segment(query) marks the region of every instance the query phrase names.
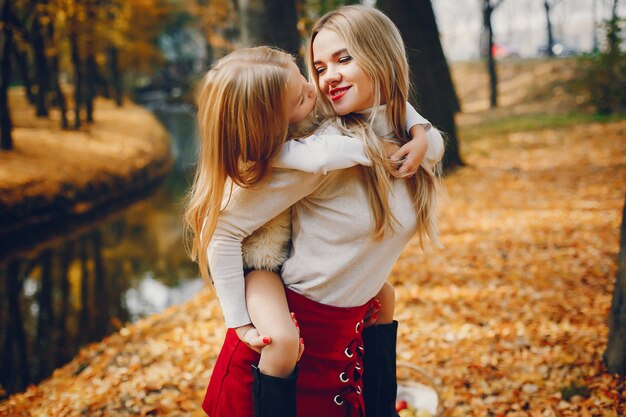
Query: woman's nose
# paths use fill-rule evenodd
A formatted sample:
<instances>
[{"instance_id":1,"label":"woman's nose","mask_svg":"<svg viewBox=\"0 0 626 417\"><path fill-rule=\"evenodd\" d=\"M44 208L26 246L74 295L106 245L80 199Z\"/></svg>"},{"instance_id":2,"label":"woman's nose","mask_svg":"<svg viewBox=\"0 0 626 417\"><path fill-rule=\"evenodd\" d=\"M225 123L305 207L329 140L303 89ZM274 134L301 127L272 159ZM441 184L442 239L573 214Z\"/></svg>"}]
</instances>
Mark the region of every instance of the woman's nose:
<instances>
[{"instance_id":1,"label":"woman's nose","mask_svg":"<svg viewBox=\"0 0 626 417\"><path fill-rule=\"evenodd\" d=\"M338 71L333 67L329 66L323 74L323 80L325 84L329 85L333 85L340 81L341 77L341 75L339 71Z\"/></svg>"}]
</instances>

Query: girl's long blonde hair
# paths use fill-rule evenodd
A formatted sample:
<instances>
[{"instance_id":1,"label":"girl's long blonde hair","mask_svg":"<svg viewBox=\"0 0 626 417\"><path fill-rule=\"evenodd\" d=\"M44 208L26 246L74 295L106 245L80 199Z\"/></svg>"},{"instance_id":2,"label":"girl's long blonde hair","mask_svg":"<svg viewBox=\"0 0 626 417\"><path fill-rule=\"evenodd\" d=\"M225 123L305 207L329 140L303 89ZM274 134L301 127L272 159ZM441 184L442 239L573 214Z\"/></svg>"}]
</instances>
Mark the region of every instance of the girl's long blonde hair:
<instances>
[{"instance_id":1,"label":"girl's long blonde hair","mask_svg":"<svg viewBox=\"0 0 626 417\"><path fill-rule=\"evenodd\" d=\"M210 280L206 254L209 242L214 232L222 206L227 180L242 187L250 187L263 181L270 173L269 160L279 153L286 139L288 130L287 85L291 76L289 64L295 61L292 56L282 51L268 47L255 47L235 51L221 59L207 72L202 81L198 97L198 125L200 141L199 158L192 187L188 195L185 216L185 241L191 256L199 265L200 273L205 280Z\"/></svg>"},{"instance_id":2,"label":"girl's long blonde hair","mask_svg":"<svg viewBox=\"0 0 626 417\"><path fill-rule=\"evenodd\" d=\"M387 170L388 161L383 142L376 135L369 124L376 115L376 110L367 121L362 115L353 113L343 116L336 115L328 98L320 91L319 78L313 64L313 43L318 33L323 29L332 30L345 41L349 53L361 69L369 75L373 83L374 103L386 103L386 118L391 121L394 134L400 141L400 146L410 140L405 130L406 110L409 88L409 68L403 41L397 28L389 18L381 12L371 7L355 5L342 7L326 14L316 21L313 27L308 49L308 65L319 94L318 107L325 118L330 119L346 134L363 138L368 156L372 161L372 168L364 168L368 188L370 201L375 221L375 237L380 240L388 228L393 229L396 220L391 210L388 197L392 188L392 180ZM422 165L412 179L408 180L417 212L418 228L417 232L422 244L424 236L428 236L434 243L439 245L438 232L435 220L437 196L437 190L440 185L440 170L439 166L429 168Z\"/></svg>"}]
</instances>

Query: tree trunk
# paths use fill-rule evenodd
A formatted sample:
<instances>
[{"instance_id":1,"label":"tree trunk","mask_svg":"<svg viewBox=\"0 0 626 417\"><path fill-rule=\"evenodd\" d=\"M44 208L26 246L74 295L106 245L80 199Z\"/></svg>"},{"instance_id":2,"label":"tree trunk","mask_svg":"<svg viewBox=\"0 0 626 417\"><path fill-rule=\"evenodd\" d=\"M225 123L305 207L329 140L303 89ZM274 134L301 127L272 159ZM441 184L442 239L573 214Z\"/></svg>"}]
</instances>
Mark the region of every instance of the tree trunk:
<instances>
[{"instance_id":1,"label":"tree trunk","mask_svg":"<svg viewBox=\"0 0 626 417\"><path fill-rule=\"evenodd\" d=\"M27 60L26 54L21 52L17 47L13 47L13 55L19 69L20 75L21 80L24 86L28 102L33 106L36 102L36 98L31 81L29 66Z\"/></svg>"},{"instance_id":2,"label":"tree trunk","mask_svg":"<svg viewBox=\"0 0 626 417\"><path fill-rule=\"evenodd\" d=\"M59 67L59 53L56 48L50 59L50 66L51 72L50 76L52 85L55 95L55 105L60 109L61 123L61 128L65 130L68 128L67 114L67 105L65 97L61 89L59 78L60 74ZM52 19L48 24L48 39L52 42L54 42L54 25Z\"/></svg>"},{"instance_id":3,"label":"tree trunk","mask_svg":"<svg viewBox=\"0 0 626 417\"><path fill-rule=\"evenodd\" d=\"M611 11L611 17L609 22L609 26L607 35L608 47L608 54L615 56L616 60L620 53L620 46L621 42L620 35L620 26L619 24L620 20L617 14L617 8L619 0L613 0Z\"/></svg>"},{"instance_id":4,"label":"tree trunk","mask_svg":"<svg viewBox=\"0 0 626 417\"><path fill-rule=\"evenodd\" d=\"M74 29L72 30L69 36L71 53L71 59L74 71L74 111L75 115L74 120L74 128L79 129L81 125L80 111L83 103L82 85L83 85L81 64L79 46L78 41L78 37Z\"/></svg>"},{"instance_id":5,"label":"tree trunk","mask_svg":"<svg viewBox=\"0 0 626 417\"><path fill-rule=\"evenodd\" d=\"M487 66L489 76L490 96L490 107L493 108L497 107L498 90L497 92L498 85L496 65L493 52L494 43L493 36L493 30L491 20L492 14L495 8L492 4L490 0L484 0L483 13L483 21L484 29L487 35L487 50L486 54Z\"/></svg>"},{"instance_id":6,"label":"tree trunk","mask_svg":"<svg viewBox=\"0 0 626 417\"><path fill-rule=\"evenodd\" d=\"M122 79L119 67L118 59L119 53L118 49L115 47L110 47L108 51L108 60L109 68L116 106L121 107L123 103L122 92Z\"/></svg>"},{"instance_id":7,"label":"tree trunk","mask_svg":"<svg viewBox=\"0 0 626 417\"><path fill-rule=\"evenodd\" d=\"M596 0L592 0L592 53L596 54L597 53L599 52L599 43L597 31L597 13Z\"/></svg>"},{"instance_id":8,"label":"tree trunk","mask_svg":"<svg viewBox=\"0 0 626 417\"><path fill-rule=\"evenodd\" d=\"M11 68L10 61L10 55L12 40L12 33L8 25L5 25L3 30L0 34L0 149L5 150L9 150L13 149L12 126L8 101L8 89L10 81L10 72ZM11 0L5 0L1 3L0 16L0 20L7 21L10 13L10 8Z\"/></svg>"},{"instance_id":9,"label":"tree trunk","mask_svg":"<svg viewBox=\"0 0 626 417\"><path fill-rule=\"evenodd\" d=\"M40 17L36 7L33 13L34 13L31 31L32 31L31 35L34 57L36 81L37 81L36 112L37 117L48 117L48 110L46 96L49 89L49 80L48 78L49 68L46 57L43 30L39 21Z\"/></svg>"},{"instance_id":10,"label":"tree trunk","mask_svg":"<svg viewBox=\"0 0 626 417\"><path fill-rule=\"evenodd\" d=\"M454 87L447 62L440 42L438 30L431 2L427 0L408 1L404 0L378 0L378 7L391 18L398 27L406 45L411 74L411 83L416 90L415 99L418 108L432 123L443 131L448 137L443 164L446 171L462 165L454 118L455 113L460 111L460 105Z\"/></svg>"},{"instance_id":11,"label":"tree trunk","mask_svg":"<svg viewBox=\"0 0 626 417\"><path fill-rule=\"evenodd\" d=\"M618 268L609 318L609 335L607 347L603 356L605 362L610 373L626 374L626 197L622 215L622 222L620 232L620 249L618 257Z\"/></svg>"},{"instance_id":12,"label":"tree trunk","mask_svg":"<svg viewBox=\"0 0 626 417\"><path fill-rule=\"evenodd\" d=\"M547 53L550 58L554 56L553 48L554 42L553 33L550 14L551 12L551 6L548 0L544 0L544 6L546 14L547 42Z\"/></svg>"},{"instance_id":13,"label":"tree trunk","mask_svg":"<svg viewBox=\"0 0 626 417\"><path fill-rule=\"evenodd\" d=\"M94 122L93 114L94 108L94 101L96 93L96 87L98 83L97 65L95 59L95 50L96 46L95 39L95 33L93 29L90 29L84 34L86 43L86 54L85 65L86 69L85 80L85 94L86 116L86 121L89 125ZM95 27L96 23L96 8L98 6L97 2L91 1L86 1L85 3L87 20L86 24L90 27Z\"/></svg>"},{"instance_id":14,"label":"tree trunk","mask_svg":"<svg viewBox=\"0 0 626 417\"><path fill-rule=\"evenodd\" d=\"M300 53L300 38L297 29L297 18L295 1L267 0L237 0L239 12L241 17L241 41L244 46L272 45L287 51L296 57L301 68L303 68L303 60Z\"/></svg>"},{"instance_id":15,"label":"tree trunk","mask_svg":"<svg viewBox=\"0 0 626 417\"><path fill-rule=\"evenodd\" d=\"M93 114L94 108L94 101L96 93L95 87L98 81L97 69L97 65L95 61L94 53L91 51L89 51L86 60L86 78L85 82L86 90L85 98L86 112L86 122L90 124L94 122Z\"/></svg>"},{"instance_id":16,"label":"tree trunk","mask_svg":"<svg viewBox=\"0 0 626 417\"><path fill-rule=\"evenodd\" d=\"M298 58L299 62L303 61L300 54L300 37L297 28L297 17L295 1L265 0L265 5L266 21L264 38L268 44L276 46L288 52Z\"/></svg>"}]
</instances>

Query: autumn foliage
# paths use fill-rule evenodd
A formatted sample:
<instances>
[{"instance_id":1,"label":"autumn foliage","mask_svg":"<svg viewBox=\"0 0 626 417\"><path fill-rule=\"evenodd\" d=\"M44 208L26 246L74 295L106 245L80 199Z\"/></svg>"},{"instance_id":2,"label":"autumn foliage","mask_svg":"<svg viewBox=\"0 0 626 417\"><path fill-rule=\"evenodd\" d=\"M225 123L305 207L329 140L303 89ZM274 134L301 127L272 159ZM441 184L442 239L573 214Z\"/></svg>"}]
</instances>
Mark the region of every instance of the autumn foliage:
<instances>
[{"instance_id":1,"label":"autumn foliage","mask_svg":"<svg viewBox=\"0 0 626 417\"><path fill-rule=\"evenodd\" d=\"M575 119L562 104L576 99L555 94L548 99L531 84L535 79L549 80L562 77L568 66L558 67L535 64L503 71L503 91L511 91L496 113L488 111L488 97L470 94L477 72L454 69L466 111L459 119L463 154L468 164L446 178L447 194L440 219L444 249L420 250L418 241L410 243L398 261L390 278L397 290L396 318L400 321L398 359L417 365L431 377L441 393L446 416L620 416L626 413L625 378L608 374L601 361L607 338L607 319L616 269L620 219L626 184L626 119ZM75 359L44 382L0 403L0 414L16 416L44 415L67 416L203 415L199 406L225 332L217 299L207 289L192 300L124 328L101 342L84 348ZM513 96L522 87L526 93Z\"/></svg>"}]
</instances>

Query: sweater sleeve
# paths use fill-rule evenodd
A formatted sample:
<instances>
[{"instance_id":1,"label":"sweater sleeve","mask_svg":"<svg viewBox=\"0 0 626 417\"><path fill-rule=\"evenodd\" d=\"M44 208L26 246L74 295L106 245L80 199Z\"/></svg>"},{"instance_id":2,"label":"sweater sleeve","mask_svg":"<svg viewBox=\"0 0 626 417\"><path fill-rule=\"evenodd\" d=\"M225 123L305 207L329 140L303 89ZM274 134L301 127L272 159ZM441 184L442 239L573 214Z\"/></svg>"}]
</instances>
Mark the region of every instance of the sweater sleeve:
<instances>
[{"instance_id":1,"label":"sweater sleeve","mask_svg":"<svg viewBox=\"0 0 626 417\"><path fill-rule=\"evenodd\" d=\"M412 127L416 125L423 125L426 132L428 133L432 126L430 122L417 112L411 104L407 102L406 105L406 131L409 132Z\"/></svg>"},{"instance_id":2,"label":"sweater sleeve","mask_svg":"<svg viewBox=\"0 0 626 417\"><path fill-rule=\"evenodd\" d=\"M272 160L272 167L291 169L312 173L320 173L325 174L330 171L348 168L357 165L371 166L371 162L366 155L364 145L361 139L340 135L323 134L325 135L312 135L305 138L290 140L285 143L280 154Z\"/></svg>"},{"instance_id":3,"label":"sweater sleeve","mask_svg":"<svg viewBox=\"0 0 626 417\"><path fill-rule=\"evenodd\" d=\"M444 141L441 132L436 128L426 119L422 116L407 102L406 107L406 117L407 121L406 123L407 133L414 125L423 125L427 134L428 142L428 149L423 161L431 167L442 159L444 152Z\"/></svg>"},{"instance_id":4,"label":"sweater sleeve","mask_svg":"<svg viewBox=\"0 0 626 417\"><path fill-rule=\"evenodd\" d=\"M291 170L283 170L275 169L269 182L259 189L245 188L235 188L226 206L221 212L207 251L210 273L220 302L227 327L233 328L251 323L246 306L242 253L242 243L243 239L288 208L317 189L327 177L320 174L312 174Z\"/></svg>"},{"instance_id":5,"label":"sweater sleeve","mask_svg":"<svg viewBox=\"0 0 626 417\"><path fill-rule=\"evenodd\" d=\"M425 156L424 160L431 166L438 162L442 159L444 152L444 140L442 134L437 128L433 127L427 132L428 140L428 149Z\"/></svg>"}]
</instances>

